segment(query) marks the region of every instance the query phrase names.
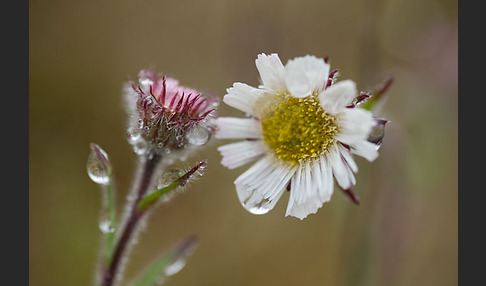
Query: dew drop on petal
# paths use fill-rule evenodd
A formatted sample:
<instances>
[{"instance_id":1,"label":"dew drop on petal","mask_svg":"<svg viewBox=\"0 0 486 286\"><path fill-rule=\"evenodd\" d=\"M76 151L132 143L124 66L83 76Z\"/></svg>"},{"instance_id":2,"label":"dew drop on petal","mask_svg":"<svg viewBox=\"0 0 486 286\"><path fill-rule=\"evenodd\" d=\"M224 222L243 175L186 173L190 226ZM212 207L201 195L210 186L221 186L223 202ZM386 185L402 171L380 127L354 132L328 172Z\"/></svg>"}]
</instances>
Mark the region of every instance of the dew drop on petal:
<instances>
[{"instance_id":1,"label":"dew drop on petal","mask_svg":"<svg viewBox=\"0 0 486 286\"><path fill-rule=\"evenodd\" d=\"M253 214L258 215L262 215L268 213L270 210L270 208L269 208L254 206L255 207L251 207L247 208L248 211Z\"/></svg>"}]
</instances>

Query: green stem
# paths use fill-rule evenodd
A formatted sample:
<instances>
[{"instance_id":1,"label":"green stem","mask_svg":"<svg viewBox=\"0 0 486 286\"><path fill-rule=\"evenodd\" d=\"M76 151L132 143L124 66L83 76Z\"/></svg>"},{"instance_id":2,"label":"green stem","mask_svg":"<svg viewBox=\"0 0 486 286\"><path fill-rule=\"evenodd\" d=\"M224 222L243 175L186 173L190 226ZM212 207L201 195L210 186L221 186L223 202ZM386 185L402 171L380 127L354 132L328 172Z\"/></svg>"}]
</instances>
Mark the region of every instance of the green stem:
<instances>
[{"instance_id":1,"label":"green stem","mask_svg":"<svg viewBox=\"0 0 486 286\"><path fill-rule=\"evenodd\" d=\"M113 229L113 231L107 233L106 241L105 258L105 265L108 265L110 262L114 246L117 230L116 219L116 214L114 196L114 194L111 177L109 182L106 186L106 195L105 206L107 210L108 218L110 225Z\"/></svg>"}]
</instances>

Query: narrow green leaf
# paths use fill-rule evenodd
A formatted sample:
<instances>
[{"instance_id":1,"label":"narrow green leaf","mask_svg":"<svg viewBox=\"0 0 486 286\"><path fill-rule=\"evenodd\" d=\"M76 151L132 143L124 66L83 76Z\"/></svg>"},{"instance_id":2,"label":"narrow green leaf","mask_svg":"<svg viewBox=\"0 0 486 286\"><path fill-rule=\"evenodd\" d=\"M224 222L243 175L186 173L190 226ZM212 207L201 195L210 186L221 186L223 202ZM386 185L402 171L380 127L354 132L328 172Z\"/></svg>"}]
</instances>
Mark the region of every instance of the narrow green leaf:
<instances>
[{"instance_id":1,"label":"narrow green leaf","mask_svg":"<svg viewBox=\"0 0 486 286\"><path fill-rule=\"evenodd\" d=\"M104 259L105 265L109 265L111 258L114 246L116 234L116 212L115 207L113 181L111 164L107 154L101 147L94 143L90 143L90 147L91 151L88 158L87 165L87 172L92 181L93 181L99 185L101 189L102 203L102 207L99 219L99 227L104 235Z\"/></svg>"},{"instance_id":2,"label":"narrow green leaf","mask_svg":"<svg viewBox=\"0 0 486 286\"><path fill-rule=\"evenodd\" d=\"M141 200L137 206L137 208L140 212L144 210L155 202L164 195L174 190L176 187L183 186L189 181L190 177L194 175L196 171L200 169L206 165L206 161L204 160L200 162L190 170L166 186L155 191L147 195Z\"/></svg>"},{"instance_id":3,"label":"narrow green leaf","mask_svg":"<svg viewBox=\"0 0 486 286\"><path fill-rule=\"evenodd\" d=\"M163 195L170 192L178 186L179 186L179 180L177 180L172 183L164 187L159 189L154 192L149 194L142 199L137 206L138 210L143 210L153 203Z\"/></svg>"},{"instance_id":4,"label":"narrow green leaf","mask_svg":"<svg viewBox=\"0 0 486 286\"><path fill-rule=\"evenodd\" d=\"M153 286L162 284L165 278L176 273L183 268L185 264L185 260L192 252L197 244L198 240L196 235L191 235L185 239L174 249L167 255L161 257L151 264L130 286Z\"/></svg>"}]
</instances>

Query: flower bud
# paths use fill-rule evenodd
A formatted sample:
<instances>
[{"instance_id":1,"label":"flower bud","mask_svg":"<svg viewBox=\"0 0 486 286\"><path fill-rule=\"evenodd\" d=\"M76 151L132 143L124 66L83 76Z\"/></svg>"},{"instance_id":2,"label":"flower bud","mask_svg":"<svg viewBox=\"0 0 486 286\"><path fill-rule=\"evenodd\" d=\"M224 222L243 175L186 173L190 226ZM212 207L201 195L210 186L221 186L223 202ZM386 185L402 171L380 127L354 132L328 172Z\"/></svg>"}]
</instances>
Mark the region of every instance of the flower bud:
<instances>
[{"instance_id":1,"label":"flower bud","mask_svg":"<svg viewBox=\"0 0 486 286\"><path fill-rule=\"evenodd\" d=\"M142 70L138 75L139 85L130 82L130 86L125 89L125 96L127 100L129 112L132 116L128 130L129 141L136 153L140 155L152 153L165 154L205 144L209 139L214 130L213 120L215 108L218 104L218 98L205 98L198 92L191 88L180 86L176 79L163 76L153 71Z\"/></svg>"}]
</instances>

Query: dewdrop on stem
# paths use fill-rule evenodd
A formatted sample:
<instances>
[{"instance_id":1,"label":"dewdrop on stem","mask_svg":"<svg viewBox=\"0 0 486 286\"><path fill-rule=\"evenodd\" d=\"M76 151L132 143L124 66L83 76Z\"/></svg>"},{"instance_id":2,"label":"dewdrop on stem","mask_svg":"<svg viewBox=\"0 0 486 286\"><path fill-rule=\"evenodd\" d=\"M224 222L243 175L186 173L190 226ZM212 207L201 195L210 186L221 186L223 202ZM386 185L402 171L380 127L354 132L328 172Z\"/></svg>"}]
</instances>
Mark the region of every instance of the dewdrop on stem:
<instances>
[{"instance_id":1,"label":"dewdrop on stem","mask_svg":"<svg viewBox=\"0 0 486 286\"><path fill-rule=\"evenodd\" d=\"M92 181L98 184L103 185L107 185L110 183L111 167L108 157L107 153L97 145L93 143L90 144L91 152L88 157L87 164L87 171L88 175Z\"/></svg>"}]
</instances>

